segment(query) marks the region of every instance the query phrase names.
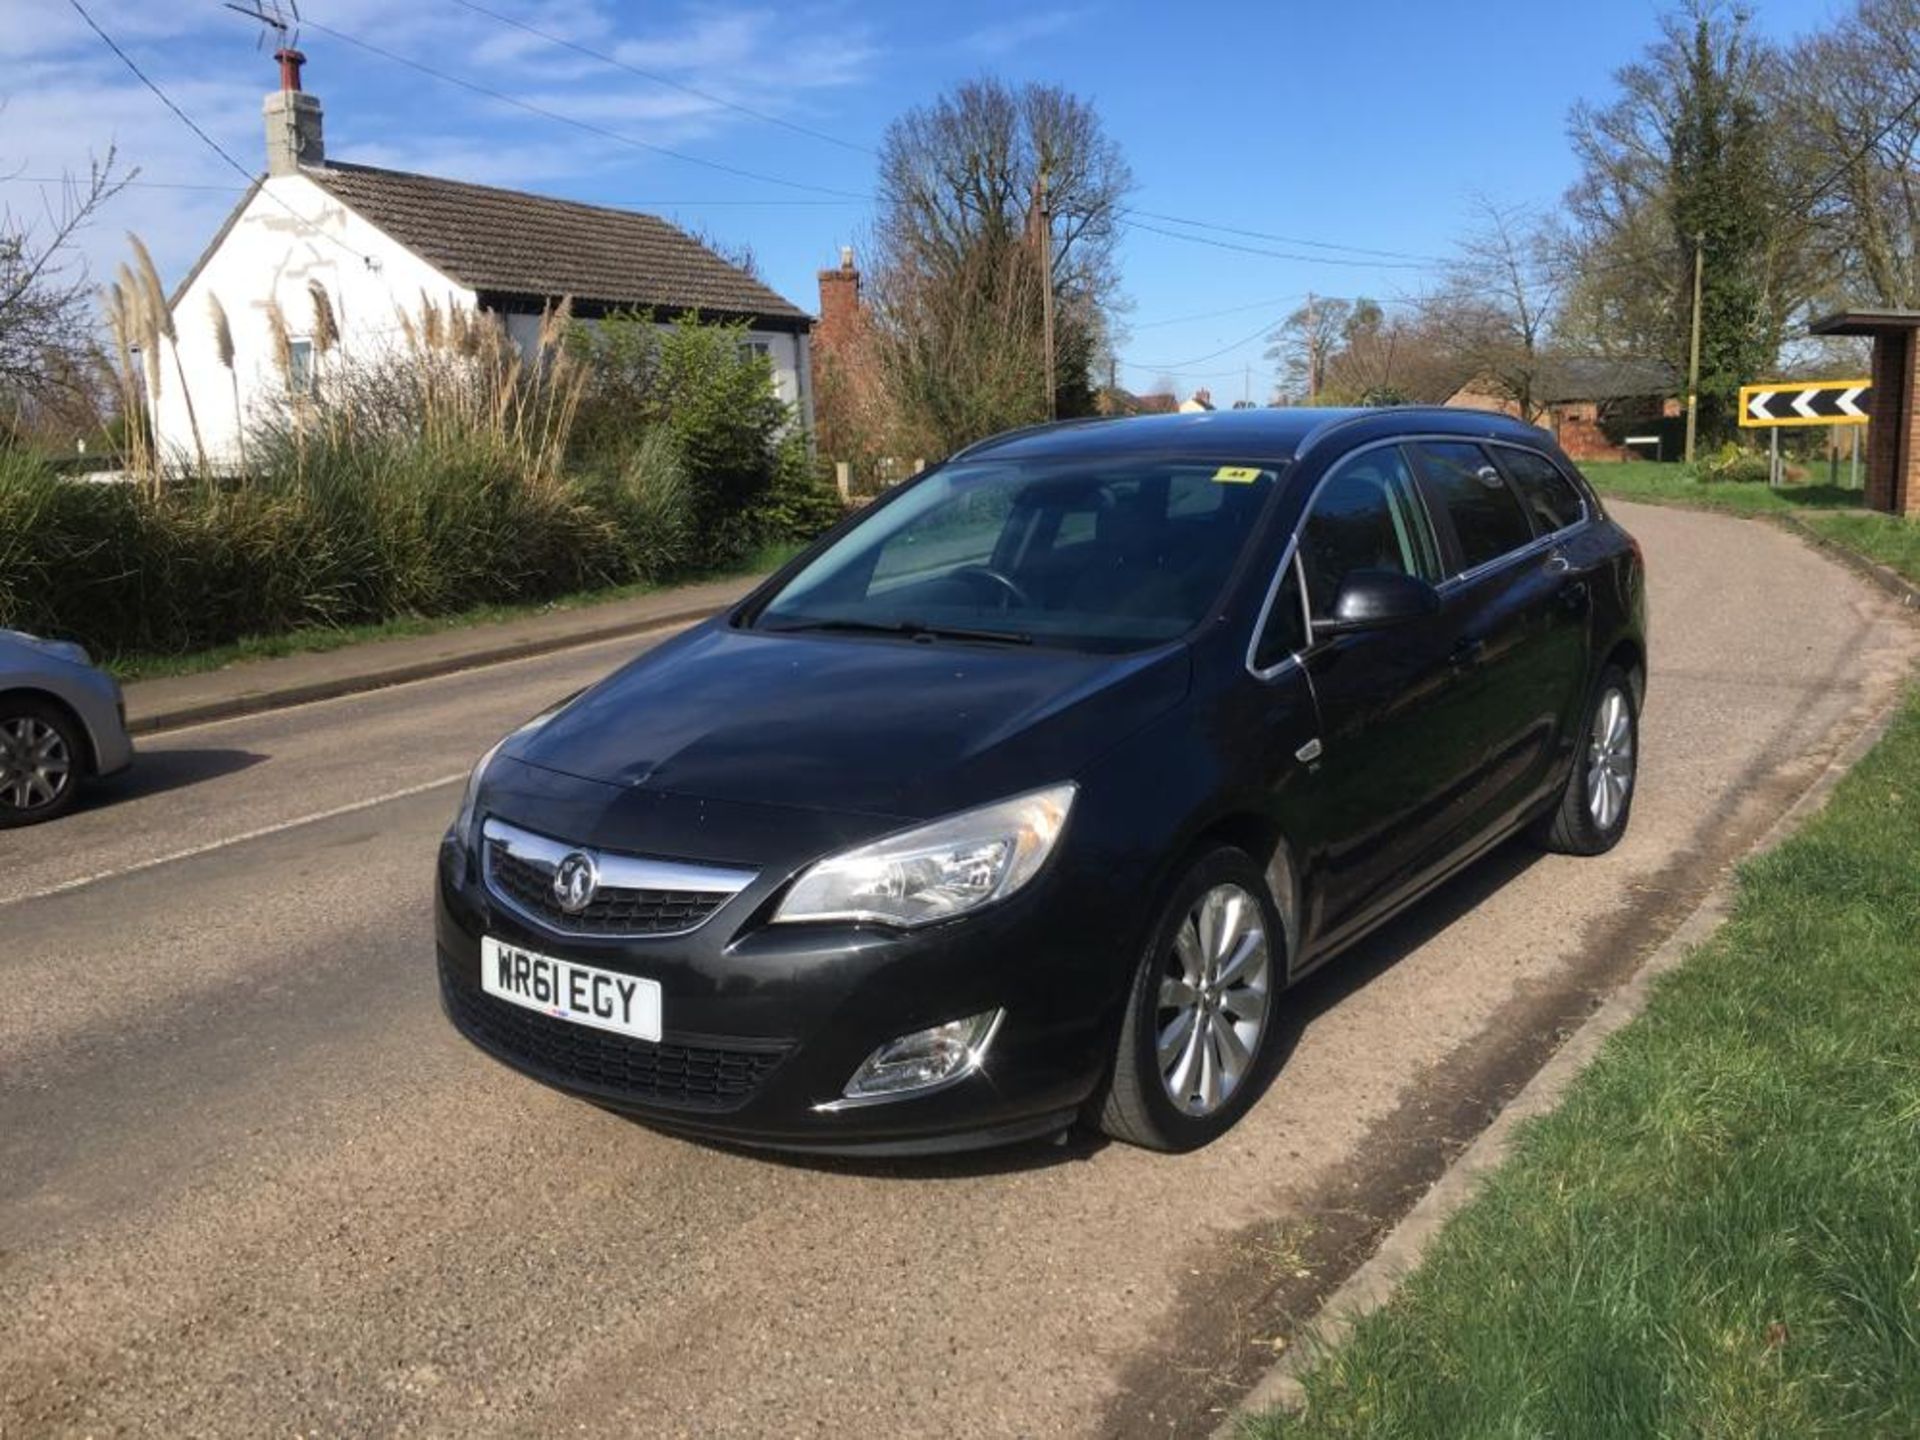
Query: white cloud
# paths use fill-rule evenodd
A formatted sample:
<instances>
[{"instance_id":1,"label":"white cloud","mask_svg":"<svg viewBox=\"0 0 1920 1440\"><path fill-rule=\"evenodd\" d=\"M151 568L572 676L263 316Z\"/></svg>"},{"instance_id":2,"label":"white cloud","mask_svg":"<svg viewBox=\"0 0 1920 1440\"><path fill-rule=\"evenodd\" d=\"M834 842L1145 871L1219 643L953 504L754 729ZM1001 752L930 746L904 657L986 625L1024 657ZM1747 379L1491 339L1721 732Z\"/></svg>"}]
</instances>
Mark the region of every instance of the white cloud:
<instances>
[{"instance_id":1,"label":"white cloud","mask_svg":"<svg viewBox=\"0 0 1920 1440\"><path fill-rule=\"evenodd\" d=\"M125 254L124 231L139 231L170 281L185 272L223 220L245 184L124 68L69 6L50 0L0 0L0 177L81 173L111 146L148 181L233 187L208 191L132 186L115 199L81 244L96 276L109 274ZM507 186L595 193L615 174L613 199L684 188L693 182L685 167L512 109L419 75L309 27L301 43L310 58L306 82L325 102L331 155ZM671 148L696 147L723 163L756 169L751 144L767 127L723 103L643 79L446 0L304 0L308 19L581 120ZM822 31L807 8L706 8L671 19L609 0L476 0L539 30L565 37L726 102L831 128L814 99L868 79L876 53L867 27L848 16ZM273 82L274 65L255 26L220 5L146 0L86 0L88 10L155 82L248 171L263 165L260 99ZM38 212L42 199L19 180L0 185L0 202L21 216Z\"/></svg>"},{"instance_id":2,"label":"white cloud","mask_svg":"<svg viewBox=\"0 0 1920 1440\"><path fill-rule=\"evenodd\" d=\"M981 56L1000 56L1063 32L1085 18L1087 11L1076 8L1037 11L1017 18L984 26L965 36L960 43L962 48Z\"/></svg>"}]
</instances>

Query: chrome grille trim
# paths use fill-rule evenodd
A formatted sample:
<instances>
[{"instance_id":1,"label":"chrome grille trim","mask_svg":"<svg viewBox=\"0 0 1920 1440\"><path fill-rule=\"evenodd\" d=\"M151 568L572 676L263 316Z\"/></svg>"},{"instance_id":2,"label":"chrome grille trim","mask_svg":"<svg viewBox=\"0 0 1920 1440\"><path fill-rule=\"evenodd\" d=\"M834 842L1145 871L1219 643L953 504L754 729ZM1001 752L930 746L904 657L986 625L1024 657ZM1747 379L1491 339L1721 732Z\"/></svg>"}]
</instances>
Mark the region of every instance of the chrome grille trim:
<instances>
[{"instance_id":1,"label":"chrome grille trim","mask_svg":"<svg viewBox=\"0 0 1920 1440\"><path fill-rule=\"evenodd\" d=\"M634 856L568 844L489 816L482 826L482 871L490 898L519 916L553 933L592 939L660 938L689 934L698 929L756 877L756 871ZM690 924L671 929L590 927L568 923L567 916L537 911L511 893L495 873L495 847L550 877L565 856L578 852L592 858L600 880L595 900L644 902L649 895L665 901L673 895L711 897L711 908Z\"/></svg>"}]
</instances>

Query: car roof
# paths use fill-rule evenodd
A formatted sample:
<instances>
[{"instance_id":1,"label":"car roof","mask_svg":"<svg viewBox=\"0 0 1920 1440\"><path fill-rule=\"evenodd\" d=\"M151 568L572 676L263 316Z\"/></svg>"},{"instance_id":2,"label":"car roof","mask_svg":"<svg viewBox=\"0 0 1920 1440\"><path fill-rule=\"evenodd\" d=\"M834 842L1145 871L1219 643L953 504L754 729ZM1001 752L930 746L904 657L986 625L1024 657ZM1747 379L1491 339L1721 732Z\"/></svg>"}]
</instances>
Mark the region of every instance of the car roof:
<instances>
[{"instance_id":1,"label":"car roof","mask_svg":"<svg viewBox=\"0 0 1920 1440\"><path fill-rule=\"evenodd\" d=\"M1452 407L1406 406L1361 408L1295 407L1071 420L1006 432L973 444L952 459L1093 459L1123 455L1161 454L1183 458L1281 462L1293 459L1333 438L1355 443L1413 433L1506 438L1536 445L1552 442L1545 432L1500 413Z\"/></svg>"}]
</instances>

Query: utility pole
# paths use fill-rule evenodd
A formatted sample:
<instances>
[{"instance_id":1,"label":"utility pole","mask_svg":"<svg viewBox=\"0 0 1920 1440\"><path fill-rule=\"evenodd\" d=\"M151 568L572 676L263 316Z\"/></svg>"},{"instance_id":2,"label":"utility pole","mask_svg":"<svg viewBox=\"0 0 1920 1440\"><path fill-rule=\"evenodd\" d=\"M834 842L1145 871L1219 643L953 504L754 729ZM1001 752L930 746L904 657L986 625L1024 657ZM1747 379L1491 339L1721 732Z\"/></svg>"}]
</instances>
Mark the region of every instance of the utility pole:
<instances>
[{"instance_id":1,"label":"utility pole","mask_svg":"<svg viewBox=\"0 0 1920 1440\"><path fill-rule=\"evenodd\" d=\"M1312 406L1317 400L1319 373L1318 342L1315 295L1310 291L1306 298L1307 350L1307 386L1308 392L1307 403Z\"/></svg>"},{"instance_id":2,"label":"utility pole","mask_svg":"<svg viewBox=\"0 0 1920 1440\"><path fill-rule=\"evenodd\" d=\"M1697 395L1699 380L1702 319L1701 311L1704 258L1704 232L1694 235L1696 248L1693 284L1691 338L1685 433L1684 459L1689 465L1694 462L1697 424Z\"/></svg>"},{"instance_id":3,"label":"utility pole","mask_svg":"<svg viewBox=\"0 0 1920 1440\"><path fill-rule=\"evenodd\" d=\"M1049 189L1049 168L1043 164L1036 181L1037 193L1036 207L1040 226L1039 240L1043 287L1043 340L1046 411L1049 420L1056 418L1057 409L1054 328L1054 283L1052 269L1051 220Z\"/></svg>"}]
</instances>

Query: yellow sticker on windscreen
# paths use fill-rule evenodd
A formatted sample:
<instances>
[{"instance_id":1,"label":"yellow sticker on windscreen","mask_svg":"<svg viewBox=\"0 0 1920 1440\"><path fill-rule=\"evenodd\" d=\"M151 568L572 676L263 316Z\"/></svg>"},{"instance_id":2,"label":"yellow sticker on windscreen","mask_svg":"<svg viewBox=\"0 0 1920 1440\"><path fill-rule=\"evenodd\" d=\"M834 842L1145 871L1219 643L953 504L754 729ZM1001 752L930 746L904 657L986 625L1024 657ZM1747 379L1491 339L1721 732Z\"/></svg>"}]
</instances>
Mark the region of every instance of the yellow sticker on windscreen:
<instances>
[{"instance_id":1,"label":"yellow sticker on windscreen","mask_svg":"<svg viewBox=\"0 0 1920 1440\"><path fill-rule=\"evenodd\" d=\"M1213 477L1214 483L1231 484L1248 484L1256 482L1263 472L1258 468L1223 466L1216 471Z\"/></svg>"}]
</instances>

